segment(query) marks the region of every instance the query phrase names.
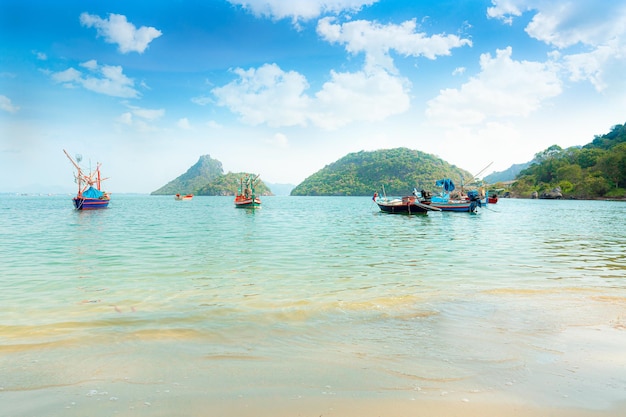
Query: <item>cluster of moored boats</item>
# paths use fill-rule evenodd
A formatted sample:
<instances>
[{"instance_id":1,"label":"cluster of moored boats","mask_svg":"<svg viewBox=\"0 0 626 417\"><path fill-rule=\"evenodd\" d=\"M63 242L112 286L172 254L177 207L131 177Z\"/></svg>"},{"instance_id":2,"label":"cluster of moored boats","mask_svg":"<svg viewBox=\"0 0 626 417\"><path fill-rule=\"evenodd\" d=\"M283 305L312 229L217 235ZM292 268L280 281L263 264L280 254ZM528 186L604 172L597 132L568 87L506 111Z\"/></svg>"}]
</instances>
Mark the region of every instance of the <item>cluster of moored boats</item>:
<instances>
[{"instance_id":1,"label":"cluster of moored boats","mask_svg":"<svg viewBox=\"0 0 626 417\"><path fill-rule=\"evenodd\" d=\"M376 192L372 198L382 212L392 213L411 214L426 213L430 211L448 211L476 213L478 209L497 202L497 195L489 196L487 191L481 187L466 192L454 193L455 186L452 180L446 178L436 182L436 186L441 187L442 191L436 195L424 190L418 192L415 188L412 195L399 198L389 198L385 195L384 188L382 197ZM72 199L76 210L86 210L107 208L110 201L110 194L101 190L101 182L107 178L101 178L99 162L96 166L96 170L88 174L84 173L79 164L81 159L79 155L76 162L64 149L64 152L77 170L75 175L78 186L77 196ZM261 201L256 192L255 188L259 180L259 175L247 174L240 179L240 184L234 202L236 208L261 208ZM193 199L193 194L182 195L177 193L174 198L179 201L189 200Z\"/></svg>"},{"instance_id":2,"label":"cluster of moored boats","mask_svg":"<svg viewBox=\"0 0 626 417\"><path fill-rule=\"evenodd\" d=\"M478 209L497 202L497 195L488 196L488 191L481 187L466 192L459 192L453 193L455 186L451 179L443 179L436 182L436 186L441 187L442 191L434 196L431 192L423 190L418 192L415 188L412 195L399 198L389 198L383 193L382 197L376 192L373 197L373 201L377 204L381 211L388 213L409 214L422 214L431 211L447 211L476 213Z\"/></svg>"}]
</instances>

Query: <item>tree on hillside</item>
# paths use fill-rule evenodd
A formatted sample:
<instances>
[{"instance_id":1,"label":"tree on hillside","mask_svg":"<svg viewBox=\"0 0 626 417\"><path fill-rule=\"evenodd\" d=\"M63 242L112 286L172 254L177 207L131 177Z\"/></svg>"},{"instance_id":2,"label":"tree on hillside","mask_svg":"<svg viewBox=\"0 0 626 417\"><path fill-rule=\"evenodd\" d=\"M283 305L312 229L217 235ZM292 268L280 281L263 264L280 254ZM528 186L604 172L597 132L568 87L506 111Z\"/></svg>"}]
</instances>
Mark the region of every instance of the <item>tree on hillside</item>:
<instances>
[{"instance_id":1,"label":"tree on hillside","mask_svg":"<svg viewBox=\"0 0 626 417\"><path fill-rule=\"evenodd\" d=\"M623 125L619 124L614 126L613 126L610 132L604 135L596 136L593 141L589 144L584 147L597 148L606 150L620 143L626 142L626 124Z\"/></svg>"},{"instance_id":2,"label":"tree on hillside","mask_svg":"<svg viewBox=\"0 0 626 417\"><path fill-rule=\"evenodd\" d=\"M610 152L606 152L602 156L598 158L597 166L600 171L604 173L605 178L612 182L615 188L626 185L626 143L620 143L620 144L612 148Z\"/></svg>"}]
</instances>

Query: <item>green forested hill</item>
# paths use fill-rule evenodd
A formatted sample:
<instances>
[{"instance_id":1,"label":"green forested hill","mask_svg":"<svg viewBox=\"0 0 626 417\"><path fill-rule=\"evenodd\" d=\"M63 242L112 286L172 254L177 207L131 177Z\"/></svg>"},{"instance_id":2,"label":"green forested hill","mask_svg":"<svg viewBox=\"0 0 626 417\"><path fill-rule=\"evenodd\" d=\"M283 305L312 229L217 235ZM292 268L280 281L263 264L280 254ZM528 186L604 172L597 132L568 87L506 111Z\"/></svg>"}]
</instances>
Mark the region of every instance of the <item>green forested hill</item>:
<instances>
[{"instance_id":1,"label":"green forested hill","mask_svg":"<svg viewBox=\"0 0 626 417\"><path fill-rule=\"evenodd\" d=\"M413 188L431 190L435 189L434 185L437 180L444 178L451 178L457 184L472 180L472 174L446 162L433 155L406 148L391 149L374 151L363 151L349 154L310 176L292 190L291 196L360 196L371 195L376 191L380 192L383 186L387 195L406 195L411 193Z\"/></svg>"},{"instance_id":2,"label":"green forested hill","mask_svg":"<svg viewBox=\"0 0 626 417\"><path fill-rule=\"evenodd\" d=\"M204 155L199 158L198 162L191 167L186 172L159 189L151 193L151 195L164 195L187 194L197 194L197 190L203 187L208 183L223 174L222 162L211 158L210 155Z\"/></svg>"},{"instance_id":3,"label":"green forested hill","mask_svg":"<svg viewBox=\"0 0 626 417\"><path fill-rule=\"evenodd\" d=\"M198 162L188 169L186 173L171 181L167 184L159 189L151 193L151 195L166 195L183 194L206 195L219 196L234 195L237 191L241 177L246 174L240 173L231 173L223 174L222 162L212 158L208 155L204 155L199 158ZM255 188L258 195L272 195L270 189L260 180Z\"/></svg>"},{"instance_id":4,"label":"green forested hill","mask_svg":"<svg viewBox=\"0 0 626 417\"><path fill-rule=\"evenodd\" d=\"M221 175L211 181L202 187L196 190L195 195L222 196L235 195L240 185L240 179L248 173L232 173L230 172L224 175ZM272 195L271 191L260 179L255 186L256 194L260 196Z\"/></svg>"},{"instance_id":5,"label":"green forested hill","mask_svg":"<svg viewBox=\"0 0 626 417\"><path fill-rule=\"evenodd\" d=\"M574 147L563 149L556 144L535 155L534 163L520 173L512 187L513 195L521 197L528 197L536 192L540 196L544 193L559 187L564 198L626 198L626 125L616 125L606 134L595 137L592 142L582 147Z\"/></svg>"}]
</instances>

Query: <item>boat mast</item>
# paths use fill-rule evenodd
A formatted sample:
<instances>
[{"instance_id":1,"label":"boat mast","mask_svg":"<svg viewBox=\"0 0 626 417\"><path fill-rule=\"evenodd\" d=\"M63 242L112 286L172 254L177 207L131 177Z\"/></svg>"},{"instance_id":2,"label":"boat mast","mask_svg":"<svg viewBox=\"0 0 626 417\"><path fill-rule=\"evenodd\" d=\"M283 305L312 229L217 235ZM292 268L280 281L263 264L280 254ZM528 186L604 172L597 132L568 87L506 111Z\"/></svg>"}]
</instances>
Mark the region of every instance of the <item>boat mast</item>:
<instances>
[{"instance_id":1,"label":"boat mast","mask_svg":"<svg viewBox=\"0 0 626 417\"><path fill-rule=\"evenodd\" d=\"M77 178L78 189L78 193L79 197L82 193L82 189L81 191L82 185L82 171L80 167L72 158L67 152L64 148L63 151L68 158L77 170L76 178Z\"/></svg>"},{"instance_id":2,"label":"boat mast","mask_svg":"<svg viewBox=\"0 0 626 417\"><path fill-rule=\"evenodd\" d=\"M253 203L256 199L256 194L255 185L259 178L260 174L257 174L251 182L251 190Z\"/></svg>"}]
</instances>

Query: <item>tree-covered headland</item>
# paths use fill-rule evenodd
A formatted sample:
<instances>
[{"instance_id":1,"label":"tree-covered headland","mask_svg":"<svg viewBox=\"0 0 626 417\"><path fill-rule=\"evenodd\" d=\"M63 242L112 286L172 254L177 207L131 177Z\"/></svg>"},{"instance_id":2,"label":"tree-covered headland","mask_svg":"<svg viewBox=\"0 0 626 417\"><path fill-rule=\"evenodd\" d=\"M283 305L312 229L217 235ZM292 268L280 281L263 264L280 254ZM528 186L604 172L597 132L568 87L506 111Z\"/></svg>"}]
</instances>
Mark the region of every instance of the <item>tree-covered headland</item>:
<instances>
[{"instance_id":1,"label":"tree-covered headland","mask_svg":"<svg viewBox=\"0 0 626 417\"><path fill-rule=\"evenodd\" d=\"M559 187L564 198L588 199L607 198L626 199L626 125L615 125L609 133L600 136L596 136L592 142L582 147L572 147L563 149L556 144L535 155L532 165L520 172L511 188L512 195L518 197L531 197L534 192L540 195Z\"/></svg>"},{"instance_id":2,"label":"tree-covered headland","mask_svg":"<svg viewBox=\"0 0 626 417\"><path fill-rule=\"evenodd\" d=\"M384 188L385 194L394 196L410 194L413 188L437 191L434 186L436 181L445 178L450 178L459 185L473 178L472 174L446 162L436 156L407 148L395 148L375 151L363 151L352 153L325 167L307 178L291 191L291 196L364 196L371 195L376 191L380 192Z\"/></svg>"}]
</instances>

